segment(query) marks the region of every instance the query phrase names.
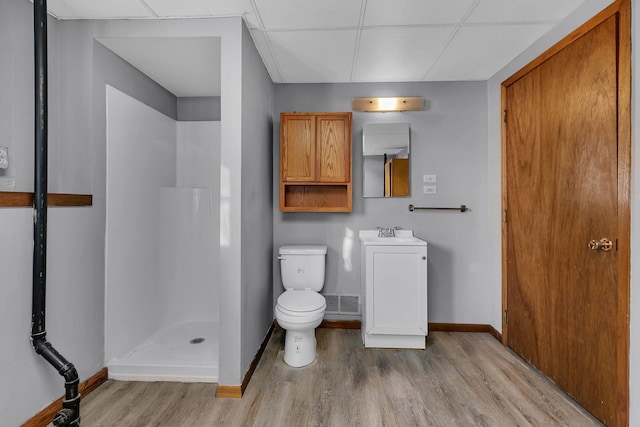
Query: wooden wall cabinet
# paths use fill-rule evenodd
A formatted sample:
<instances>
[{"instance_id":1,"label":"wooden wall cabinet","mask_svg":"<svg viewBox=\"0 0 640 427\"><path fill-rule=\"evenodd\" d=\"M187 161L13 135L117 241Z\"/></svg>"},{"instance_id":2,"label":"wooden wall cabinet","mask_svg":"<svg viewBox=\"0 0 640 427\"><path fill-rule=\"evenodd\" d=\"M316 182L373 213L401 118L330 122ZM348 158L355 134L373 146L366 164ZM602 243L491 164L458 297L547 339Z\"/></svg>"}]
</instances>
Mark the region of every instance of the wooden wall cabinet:
<instances>
[{"instance_id":1,"label":"wooden wall cabinet","mask_svg":"<svg viewBox=\"0 0 640 427\"><path fill-rule=\"evenodd\" d=\"M281 113L280 130L280 210L284 212L352 212L351 143L352 136L351 125L352 116L350 112L344 113Z\"/></svg>"}]
</instances>

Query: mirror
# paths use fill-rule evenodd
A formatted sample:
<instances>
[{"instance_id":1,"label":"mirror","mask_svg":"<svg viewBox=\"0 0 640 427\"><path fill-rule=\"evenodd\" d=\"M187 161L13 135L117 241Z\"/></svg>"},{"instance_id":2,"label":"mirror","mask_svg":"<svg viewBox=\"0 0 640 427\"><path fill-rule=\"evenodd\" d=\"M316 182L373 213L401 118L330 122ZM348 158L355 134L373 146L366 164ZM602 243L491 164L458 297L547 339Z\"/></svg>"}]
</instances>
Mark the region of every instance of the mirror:
<instances>
[{"instance_id":1,"label":"mirror","mask_svg":"<svg viewBox=\"0 0 640 427\"><path fill-rule=\"evenodd\" d=\"M364 124L363 129L363 197L410 197L409 150L409 123L377 123L375 124Z\"/></svg>"}]
</instances>

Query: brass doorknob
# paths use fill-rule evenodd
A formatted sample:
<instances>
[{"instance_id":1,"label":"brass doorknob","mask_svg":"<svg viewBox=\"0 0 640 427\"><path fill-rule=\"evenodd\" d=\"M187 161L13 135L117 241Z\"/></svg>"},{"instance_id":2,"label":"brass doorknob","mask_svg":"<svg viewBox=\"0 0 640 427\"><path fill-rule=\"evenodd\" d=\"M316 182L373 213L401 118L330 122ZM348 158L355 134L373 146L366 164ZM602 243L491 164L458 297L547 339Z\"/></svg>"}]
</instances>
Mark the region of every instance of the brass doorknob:
<instances>
[{"instance_id":1,"label":"brass doorknob","mask_svg":"<svg viewBox=\"0 0 640 427\"><path fill-rule=\"evenodd\" d=\"M613 247L613 242L606 238L603 238L598 241L594 240L591 240L588 245L591 250L600 250L606 252L610 251Z\"/></svg>"}]
</instances>

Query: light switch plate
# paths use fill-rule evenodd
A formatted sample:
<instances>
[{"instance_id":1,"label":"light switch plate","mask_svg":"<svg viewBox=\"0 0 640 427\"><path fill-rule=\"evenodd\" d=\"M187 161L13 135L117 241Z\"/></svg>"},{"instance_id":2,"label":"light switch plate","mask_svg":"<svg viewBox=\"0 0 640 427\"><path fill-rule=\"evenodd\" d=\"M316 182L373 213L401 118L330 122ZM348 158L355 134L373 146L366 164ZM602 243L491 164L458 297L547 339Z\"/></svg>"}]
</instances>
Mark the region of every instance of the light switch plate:
<instances>
[{"instance_id":1,"label":"light switch plate","mask_svg":"<svg viewBox=\"0 0 640 427\"><path fill-rule=\"evenodd\" d=\"M426 194L436 194L437 192L437 186L431 185L427 185L423 186L423 193Z\"/></svg>"},{"instance_id":2,"label":"light switch plate","mask_svg":"<svg viewBox=\"0 0 640 427\"><path fill-rule=\"evenodd\" d=\"M437 176L434 174L426 174L424 175L423 176L423 183L435 183L437 180Z\"/></svg>"}]
</instances>

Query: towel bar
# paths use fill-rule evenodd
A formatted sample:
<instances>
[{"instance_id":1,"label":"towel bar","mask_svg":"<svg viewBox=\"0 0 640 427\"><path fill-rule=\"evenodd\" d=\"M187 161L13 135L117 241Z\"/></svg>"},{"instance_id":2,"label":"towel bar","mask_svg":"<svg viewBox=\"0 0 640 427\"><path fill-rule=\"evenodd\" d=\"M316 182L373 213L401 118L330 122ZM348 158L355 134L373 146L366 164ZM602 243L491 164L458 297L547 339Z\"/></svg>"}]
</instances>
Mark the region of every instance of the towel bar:
<instances>
[{"instance_id":1,"label":"towel bar","mask_svg":"<svg viewBox=\"0 0 640 427\"><path fill-rule=\"evenodd\" d=\"M467 207L466 205L462 205L459 207L454 208L448 207L415 207L414 205L410 204L408 208L412 213L415 210L453 210L462 212L466 212L468 208Z\"/></svg>"}]
</instances>

